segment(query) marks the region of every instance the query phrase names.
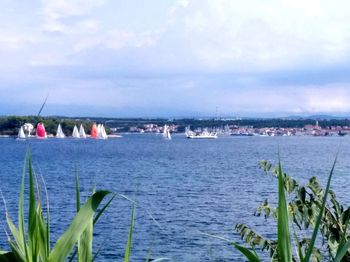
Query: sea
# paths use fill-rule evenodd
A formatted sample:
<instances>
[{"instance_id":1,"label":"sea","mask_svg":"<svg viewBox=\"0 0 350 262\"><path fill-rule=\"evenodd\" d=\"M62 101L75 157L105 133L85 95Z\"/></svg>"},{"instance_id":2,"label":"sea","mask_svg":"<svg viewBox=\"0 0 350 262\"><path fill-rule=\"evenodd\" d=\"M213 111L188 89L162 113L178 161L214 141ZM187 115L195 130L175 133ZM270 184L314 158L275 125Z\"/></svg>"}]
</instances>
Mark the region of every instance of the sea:
<instances>
[{"instance_id":1,"label":"sea","mask_svg":"<svg viewBox=\"0 0 350 262\"><path fill-rule=\"evenodd\" d=\"M131 261L146 261L146 258L166 258L170 261L244 261L243 257L226 241L213 236L217 236L243 244L238 233L234 229L236 224L243 223L250 226L260 234L271 239L276 238L276 224L274 220L254 216L255 209L267 198L273 205L277 200L277 181L275 177L264 174L259 165L261 160L267 160L276 165L280 159L284 171L304 185L308 179L316 175L324 186L337 153L339 154L331 187L342 204L347 207L350 203L350 137L313 137L309 136L293 137L220 137L215 140L188 140L182 134L173 135L172 141L164 140L161 135L151 134L124 134L122 138L116 138L105 140L81 139L50 139L42 140L32 139L25 141L7 138L0 139L0 187L4 200L0 202L0 249L8 249L6 234L5 205L12 219L16 221L17 217L19 192L24 160L27 152L31 151L35 173L39 182L44 180L47 188L50 208L52 247L60 235L66 230L76 213L75 174L78 173L82 203L90 196L93 190L107 190L118 194L94 227L94 252L101 249L96 261L123 261L124 254L130 228L132 207L135 206L135 219L133 232Z\"/></svg>"}]
</instances>

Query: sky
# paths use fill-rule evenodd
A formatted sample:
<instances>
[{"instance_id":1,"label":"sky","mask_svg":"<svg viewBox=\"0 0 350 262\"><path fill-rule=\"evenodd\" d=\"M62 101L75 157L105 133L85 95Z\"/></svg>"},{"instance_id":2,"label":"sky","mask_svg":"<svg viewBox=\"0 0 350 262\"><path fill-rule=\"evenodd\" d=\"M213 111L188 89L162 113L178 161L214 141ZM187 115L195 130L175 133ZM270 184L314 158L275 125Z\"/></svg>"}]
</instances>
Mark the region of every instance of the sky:
<instances>
[{"instance_id":1,"label":"sky","mask_svg":"<svg viewBox=\"0 0 350 262\"><path fill-rule=\"evenodd\" d=\"M43 114L48 115L126 117L162 117L215 116L217 111L221 116L278 116L324 114L350 115L350 34L350 1L342 0L335 2L323 0L145 0L48 0L40 1L0 0L0 115L36 115L46 96L49 95Z\"/></svg>"}]
</instances>

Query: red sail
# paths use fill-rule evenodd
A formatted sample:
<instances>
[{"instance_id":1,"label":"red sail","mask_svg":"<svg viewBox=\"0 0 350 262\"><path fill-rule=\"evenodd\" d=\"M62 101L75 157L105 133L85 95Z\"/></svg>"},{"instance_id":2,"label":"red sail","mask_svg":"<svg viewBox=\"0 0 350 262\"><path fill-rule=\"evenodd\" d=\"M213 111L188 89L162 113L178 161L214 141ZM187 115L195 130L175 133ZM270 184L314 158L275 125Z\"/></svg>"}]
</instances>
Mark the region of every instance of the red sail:
<instances>
[{"instance_id":1,"label":"red sail","mask_svg":"<svg viewBox=\"0 0 350 262\"><path fill-rule=\"evenodd\" d=\"M97 138L98 136L98 132L96 124L94 123L91 129L91 138Z\"/></svg>"},{"instance_id":2,"label":"red sail","mask_svg":"<svg viewBox=\"0 0 350 262\"><path fill-rule=\"evenodd\" d=\"M46 138L46 133L44 125L42 123L38 123L36 130L36 133L37 137L42 138Z\"/></svg>"}]
</instances>

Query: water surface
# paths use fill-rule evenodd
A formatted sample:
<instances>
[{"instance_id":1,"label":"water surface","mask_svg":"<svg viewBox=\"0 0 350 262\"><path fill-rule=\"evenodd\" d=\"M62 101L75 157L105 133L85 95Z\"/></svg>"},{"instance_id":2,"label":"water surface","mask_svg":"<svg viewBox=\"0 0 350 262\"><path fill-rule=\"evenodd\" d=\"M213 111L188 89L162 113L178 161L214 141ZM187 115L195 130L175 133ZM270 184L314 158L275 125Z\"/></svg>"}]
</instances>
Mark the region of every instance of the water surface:
<instances>
[{"instance_id":1,"label":"water surface","mask_svg":"<svg viewBox=\"0 0 350 262\"><path fill-rule=\"evenodd\" d=\"M332 188L344 205L348 206L350 201L350 137L221 137L216 140L187 140L183 135L174 135L172 141L165 141L158 135L124 135L123 138L104 141L88 139L84 140L64 139L32 140L28 143L11 139L0 139L0 187L6 199L7 206L13 218L16 218L17 206L23 160L29 143L32 148L35 172L44 177L49 191L53 239L63 232L75 214L75 181L73 169L77 167L83 197L87 196L95 185L99 189L105 189L125 195L137 202L135 226L132 250L132 261L144 261L150 249L153 257L165 256L175 261L242 261L240 255L230 246L223 241L203 236L200 232L216 234L238 241L239 237L233 230L235 223L246 223L252 226L263 235L273 237L275 229L273 223L253 216L256 207L267 197L274 202L277 189L277 182L274 178L265 176L259 168L259 160L266 159L276 163L279 151L285 171L302 182L306 182L309 177L316 175L325 183L337 150L341 143L340 157L332 184ZM100 261L121 261L127 239L131 213L131 203L121 198L117 198L96 226L94 242L95 250L107 238L99 257ZM5 234L2 230L0 237L1 248L7 247ZM4 206L1 204L1 219L4 224Z\"/></svg>"}]
</instances>

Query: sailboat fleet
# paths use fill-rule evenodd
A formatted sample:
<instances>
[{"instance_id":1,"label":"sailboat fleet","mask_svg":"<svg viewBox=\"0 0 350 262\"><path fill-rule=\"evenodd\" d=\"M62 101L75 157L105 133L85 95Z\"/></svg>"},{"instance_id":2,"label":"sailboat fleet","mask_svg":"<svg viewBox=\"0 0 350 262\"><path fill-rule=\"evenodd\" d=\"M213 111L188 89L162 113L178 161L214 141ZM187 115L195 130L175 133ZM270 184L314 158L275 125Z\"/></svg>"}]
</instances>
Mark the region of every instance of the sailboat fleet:
<instances>
[{"instance_id":1,"label":"sailboat fleet","mask_svg":"<svg viewBox=\"0 0 350 262\"><path fill-rule=\"evenodd\" d=\"M108 139L108 137L107 133L103 124L98 124L98 126L96 126L95 122L92 126L91 130L91 134L90 136L86 135L86 133L82 124L80 125L79 130L76 125L75 125L73 129L72 136L70 137L77 139L90 137L96 139ZM42 123L38 123L36 128L35 131L36 135L35 137L39 139L44 139L48 138L45 128L44 124ZM26 124L20 127L18 132L17 139L19 139L23 140L27 138L31 137L31 132L26 132L24 131L28 129L25 125L29 124ZM62 129L61 124L59 124L57 128L56 135L54 137L62 139L63 138L67 138Z\"/></svg>"},{"instance_id":2,"label":"sailboat fleet","mask_svg":"<svg viewBox=\"0 0 350 262\"><path fill-rule=\"evenodd\" d=\"M103 124L99 124L97 125L94 123L91 128L90 135L86 135L83 125L81 124L79 128L75 125L74 126L71 137L75 139L84 139L88 137L95 139L100 139L105 140L109 137L107 133ZM185 130L186 137L190 139L214 139L219 138L215 132L209 132L205 130L201 132L195 132L191 130L189 126ZM31 131L35 128L30 124L25 124L19 128L17 139L21 140L25 140L27 138L31 137ZM38 123L35 130L36 135L35 137L39 139L44 139L48 138L45 128L43 123ZM164 125L162 135L165 140L171 140L172 138L169 125ZM56 132L56 136L52 136L60 139L67 138L67 137L63 131L61 124L59 124ZM121 137L119 136L110 136L113 137Z\"/></svg>"}]
</instances>

